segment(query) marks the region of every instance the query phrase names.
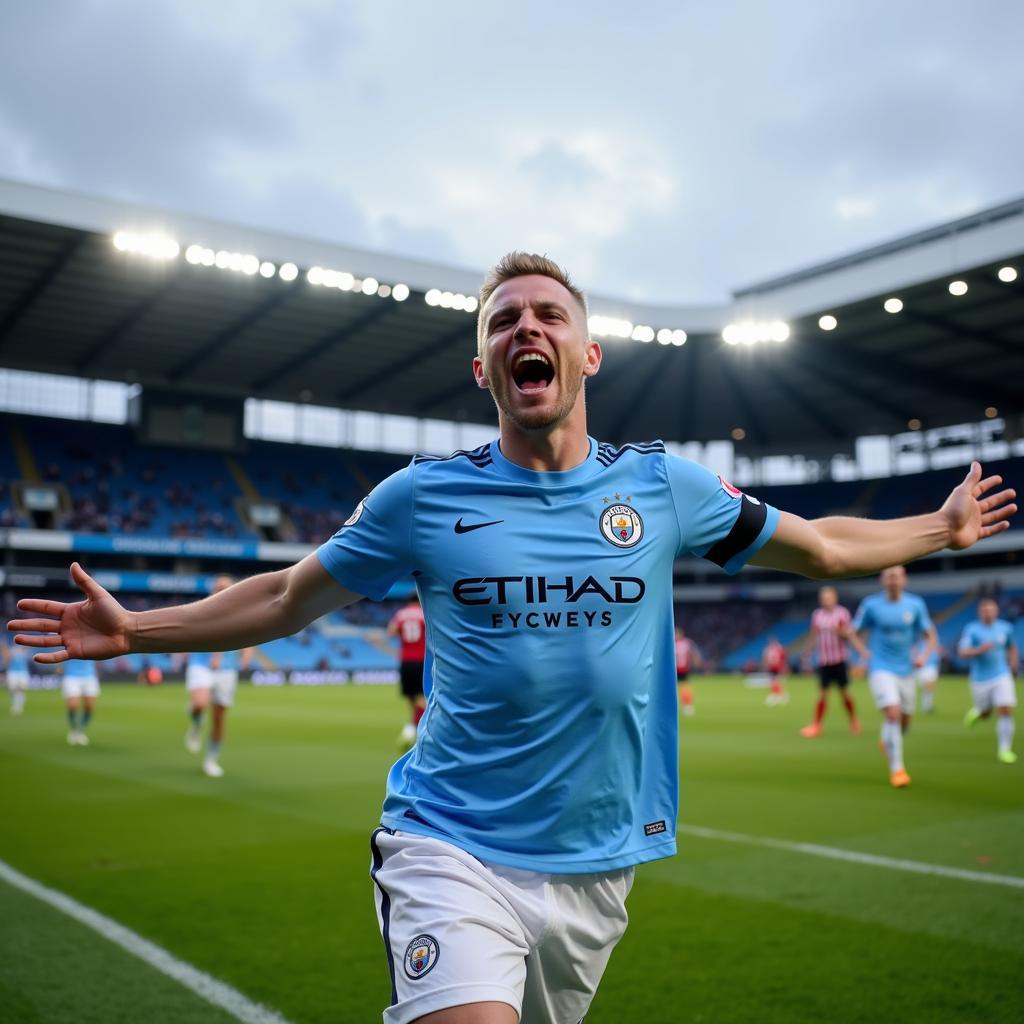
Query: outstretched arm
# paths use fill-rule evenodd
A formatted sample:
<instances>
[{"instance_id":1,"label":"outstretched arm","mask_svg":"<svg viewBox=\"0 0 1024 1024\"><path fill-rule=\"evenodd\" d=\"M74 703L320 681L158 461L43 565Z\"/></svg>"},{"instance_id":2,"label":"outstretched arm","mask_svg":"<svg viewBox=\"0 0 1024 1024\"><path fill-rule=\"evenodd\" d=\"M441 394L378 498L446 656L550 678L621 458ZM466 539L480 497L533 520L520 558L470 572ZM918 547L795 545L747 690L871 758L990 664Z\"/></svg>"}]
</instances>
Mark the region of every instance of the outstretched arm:
<instances>
[{"instance_id":1,"label":"outstretched arm","mask_svg":"<svg viewBox=\"0 0 1024 1024\"><path fill-rule=\"evenodd\" d=\"M13 620L7 625L20 645L48 649L33 656L38 663L60 663L70 658L100 660L129 653L237 650L293 634L332 609L354 603L362 597L337 584L314 553L287 569L251 577L201 601L138 613L128 612L75 562L71 567L72 579L85 595L85 601L70 603L33 599L20 600L18 610L31 616ZM39 635L24 635L19 631L31 631Z\"/></svg>"},{"instance_id":2,"label":"outstretched arm","mask_svg":"<svg viewBox=\"0 0 1024 1024\"><path fill-rule=\"evenodd\" d=\"M938 511L927 515L891 520L873 520L848 517L829 517L811 521L782 511L774 536L750 559L750 564L791 572L814 578L836 578L868 574L948 548L960 550L1009 527L1008 520L1017 510L1013 488L992 493L1002 482L1000 475L982 479L980 465L975 461L962 482L952 492Z\"/></svg>"}]
</instances>

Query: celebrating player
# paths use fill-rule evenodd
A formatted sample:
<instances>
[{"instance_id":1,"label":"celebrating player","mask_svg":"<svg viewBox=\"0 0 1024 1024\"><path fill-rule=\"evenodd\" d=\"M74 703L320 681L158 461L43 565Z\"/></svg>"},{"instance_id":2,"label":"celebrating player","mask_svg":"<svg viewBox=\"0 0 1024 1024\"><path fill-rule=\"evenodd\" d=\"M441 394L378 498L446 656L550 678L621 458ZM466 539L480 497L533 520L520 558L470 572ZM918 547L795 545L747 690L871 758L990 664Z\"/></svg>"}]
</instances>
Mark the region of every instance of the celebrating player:
<instances>
[{"instance_id":1,"label":"celebrating player","mask_svg":"<svg viewBox=\"0 0 1024 1024\"><path fill-rule=\"evenodd\" d=\"M788 704L789 698L783 683L783 678L788 669L786 649L775 637L770 637L762 653L762 668L770 677L770 691L764 702L770 706Z\"/></svg>"},{"instance_id":2,"label":"celebrating player","mask_svg":"<svg viewBox=\"0 0 1024 1024\"><path fill-rule=\"evenodd\" d=\"M834 517L808 521L749 498L699 465L667 453L660 442L613 447L587 437L584 384L601 370L602 348L588 336L586 301L562 269L545 257L512 252L490 271L481 291L474 379L497 403L500 438L446 458L420 457L375 487L330 540L292 568L253 577L195 604L131 614L76 564L71 570L85 601L23 600L12 627L42 662L109 657L129 651L211 650L243 647L293 633L332 608L385 595L395 582L413 572L427 618L433 688L416 745L391 769L381 827L372 835L372 875L392 988L387 1024L426 1020L433 1024L565 1024L583 1019L627 919L624 905L636 864L674 854L678 800L678 723L674 673L672 569L677 556L690 551L733 573L746 562L819 578L861 574L949 547L960 549L1008 527L1014 493L975 464L936 513L886 522Z\"/></svg>"},{"instance_id":3,"label":"celebrating player","mask_svg":"<svg viewBox=\"0 0 1024 1024\"><path fill-rule=\"evenodd\" d=\"M814 652L820 689L813 722L800 730L802 737L813 738L820 736L827 705L828 688L834 684L841 696L848 715L851 732L859 736L861 729L849 691L848 640L852 631L850 612L839 603L836 588L825 585L818 592L819 606L811 615L811 624L804 650L804 660L808 662Z\"/></svg>"},{"instance_id":4,"label":"celebrating player","mask_svg":"<svg viewBox=\"0 0 1024 1024\"><path fill-rule=\"evenodd\" d=\"M397 611L388 624L387 630L389 634L398 636L400 640L400 686L402 694L410 704L410 721L405 724L399 738L400 749L407 750L414 746L418 726L425 708L424 685L424 666L426 647L426 629L424 617L418 594L414 594L407 605Z\"/></svg>"},{"instance_id":5,"label":"celebrating player","mask_svg":"<svg viewBox=\"0 0 1024 1024\"><path fill-rule=\"evenodd\" d=\"M882 712L881 746L889 765L891 784L898 789L908 786L911 780L906 770L903 757L903 736L908 730L916 702L916 670L924 664L937 643L937 635L922 597L905 593L906 571L901 564L884 569L880 576L883 592L870 595L862 601L853 620L851 640L868 663L870 688L877 708ZM865 647L857 634L861 630L869 631L869 648ZM922 637L926 643L914 653L915 646Z\"/></svg>"},{"instance_id":6,"label":"celebrating player","mask_svg":"<svg viewBox=\"0 0 1024 1024\"><path fill-rule=\"evenodd\" d=\"M189 724L184 743L190 753L199 753L202 748L202 720L205 710L212 705L211 726L202 768L204 774L212 778L222 777L224 773L219 758L224 736L227 711L233 706L239 671L247 669L254 650L250 647L240 651L210 652L190 652L186 670L186 685L189 698ZM234 578L221 574L214 582L213 594L218 594L234 584Z\"/></svg>"},{"instance_id":7,"label":"celebrating player","mask_svg":"<svg viewBox=\"0 0 1024 1024\"><path fill-rule=\"evenodd\" d=\"M88 746L90 741L87 732L94 713L96 700L100 693L100 684L93 661L72 659L63 661L62 691L69 728L66 741L71 745Z\"/></svg>"},{"instance_id":8,"label":"celebrating player","mask_svg":"<svg viewBox=\"0 0 1024 1024\"><path fill-rule=\"evenodd\" d=\"M6 682L10 697L10 715L18 716L23 713L29 680L27 652L19 645L5 642L1 645Z\"/></svg>"},{"instance_id":9,"label":"celebrating player","mask_svg":"<svg viewBox=\"0 0 1024 1024\"><path fill-rule=\"evenodd\" d=\"M970 679L973 704L965 716L965 725L972 726L996 709L997 759L1010 765L1018 760L1012 749L1015 728L1014 711L1016 704L1014 676L1019 668L1019 654L1012 624L998 618L998 604L993 598L985 597L978 604L978 618L965 627L958 646L958 653L970 661Z\"/></svg>"},{"instance_id":10,"label":"celebrating player","mask_svg":"<svg viewBox=\"0 0 1024 1024\"><path fill-rule=\"evenodd\" d=\"M692 687L688 680L692 666L699 668L702 663L702 657L699 650L690 638L686 636L682 627L675 627L675 644L676 672L679 700L680 706L684 715L689 717L695 715L695 706L693 696Z\"/></svg>"}]
</instances>

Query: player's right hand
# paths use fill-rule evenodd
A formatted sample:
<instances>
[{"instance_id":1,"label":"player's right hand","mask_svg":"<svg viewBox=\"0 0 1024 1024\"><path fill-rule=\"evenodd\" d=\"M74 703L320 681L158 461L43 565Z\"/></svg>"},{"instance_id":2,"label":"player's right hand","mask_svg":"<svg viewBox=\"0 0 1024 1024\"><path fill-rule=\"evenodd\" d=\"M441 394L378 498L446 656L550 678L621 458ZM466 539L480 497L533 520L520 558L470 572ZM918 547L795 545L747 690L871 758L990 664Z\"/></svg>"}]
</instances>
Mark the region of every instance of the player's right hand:
<instances>
[{"instance_id":1,"label":"player's right hand","mask_svg":"<svg viewBox=\"0 0 1024 1024\"><path fill-rule=\"evenodd\" d=\"M15 642L23 646L41 648L60 648L33 655L33 660L39 663L55 664L71 659L101 660L130 653L129 633L132 616L76 562L71 565L72 580L87 597L84 601L73 603L39 599L24 599L18 602L19 611L32 614L37 617L16 619L8 622L8 629L15 633ZM31 636L19 631L31 631Z\"/></svg>"}]
</instances>

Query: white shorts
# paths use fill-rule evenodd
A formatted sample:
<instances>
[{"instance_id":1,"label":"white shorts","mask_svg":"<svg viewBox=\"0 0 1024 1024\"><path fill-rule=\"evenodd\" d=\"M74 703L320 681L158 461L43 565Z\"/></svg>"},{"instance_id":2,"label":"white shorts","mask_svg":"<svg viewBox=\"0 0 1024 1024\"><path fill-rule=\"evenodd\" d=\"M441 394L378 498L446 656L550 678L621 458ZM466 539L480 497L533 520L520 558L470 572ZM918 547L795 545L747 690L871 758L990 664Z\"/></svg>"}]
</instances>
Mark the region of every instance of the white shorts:
<instances>
[{"instance_id":1,"label":"white shorts","mask_svg":"<svg viewBox=\"0 0 1024 1024\"><path fill-rule=\"evenodd\" d=\"M869 684L876 707L881 709L899 704L903 713L909 715L914 712L916 703L916 685L914 676L900 676L886 670L875 670L869 674Z\"/></svg>"},{"instance_id":2,"label":"white shorts","mask_svg":"<svg viewBox=\"0 0 1024 1024\"><path fill-rule=\"evenodd\" d=\"M227 707L233 706L235 692L238 680L238 671L234 669L218 669L211 671L212 683L212 698L214 703L220 706Z\"/></svg>"},{"instance_id":3,"label":"white shorts","mask_svg":"<svg viewBox=\"0 0 1024 1024\"><path fill-rule=\"evenodd\" d=\"M27 671L13 670L8 670L6 674L7 685L10 690L21 689L27 689L29 681L29 675Z\"/></svg>"},{"instance_id":4,"label":"white shorts","mask_svg":"<svg viewBox=\"0 0 1024 1024\"><path fill-rule=\"evenodd\" d=\"M211 689L213 685L213 671L206 665L201 665L189 664L186 669L186 688L190 691L198 689Z\"/></svg>"},{"instance_id":5,"label":"white shorts","mask_svg":"<svg viewBox=\"0 0 1024 1024\"><path fill-rule=\"evenodd\" d=\"M100 690L99 680L95 674L90 676L80 676L64 677L62 681L62 693L65 698L74 698L85 697L94 698L99 696Z\"/></svg>"},{"instance_id":6,"label":"white shorts","mask_svg":"<svg viewBox=\"0 0 1024 1024\"><path fill-rule=\"evenodd\" d=\"M933 665L927 665L917 670L916 677L919 685L926 685L936 683L939 673L937 667Z\"/></svg>"},{"instance_id":7,"label":"white shorts","mask_svg":"<svg viewBox=\"0 0 1024 1024\"><path fill-rule=\"evenodd\" d=\"M971 690L974 707L982 713L999 707L1015 707L1017 703L1014 679L1008 672L980 683L971 682Z\"/></svg>"},{"instance_id":8,"label":"white shorts","mask_svg":"<svg viewBox=\"0 0 1024 1024\"><path fill-rule=\"evenodd\" d=\"M442 1008L482 1001L499 1001L513 1006L525 1024L577 1024L587 1013L611 953L627 926L625 900L633 882L633 868L595 874L543 874L484 862L444 841L381 828L373 833L371 876L374 880L377 912L392 980L392 1005L383 1012L384 1024L405 1024Z\"/></svg>"}]
</instances>

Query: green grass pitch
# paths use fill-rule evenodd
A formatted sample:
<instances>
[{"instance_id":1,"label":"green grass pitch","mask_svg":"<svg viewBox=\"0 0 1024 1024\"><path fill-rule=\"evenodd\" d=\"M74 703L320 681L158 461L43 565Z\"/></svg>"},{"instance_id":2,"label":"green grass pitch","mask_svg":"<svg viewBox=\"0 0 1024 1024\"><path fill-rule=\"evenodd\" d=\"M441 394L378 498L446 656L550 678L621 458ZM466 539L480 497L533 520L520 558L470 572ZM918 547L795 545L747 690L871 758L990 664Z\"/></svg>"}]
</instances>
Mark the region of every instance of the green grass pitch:
<instances>
[{"instance_id":1,"label":"green grass pitch","mask_svg":"<svg viewBox=\"0 0 1024 1024\"><path fill-rule=\"evenodd\" d=\"M66 746L59 694L31 693L23 718L0 717L0 858L27 875L106 914L298 1024L378 1022L389 988L368 876L369 844L405 707L392 688L241 689L229 722L222 780L208 780L184 748L184 688L108 685L101 699L89 749ZM680 856L640 868L629 904L631 925L612 961L587 1024L930 1022L1018 1022L1024 1019L1024 890L912 873L682 835ZM913 786L891 791L877 746L877 718L861 681L854 688L866 729L860 738L848 734L839 704L831 705L824 737L809 742L797 734L810 713L815 690L808 680L794 680L790 705L772 709L734 678L697 678L698 714L681 722L681 819L683 823L1024 878L1024 767L998 764L991 722L965 731L966 683L952 678L940 682L937 715L917 718L905 748ZM232 1018L56 911L0 882L0 1020L19 1024L226 1023Z\"/></svg>"}]
</instances>

